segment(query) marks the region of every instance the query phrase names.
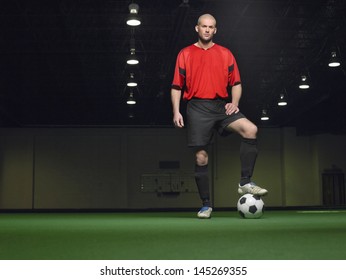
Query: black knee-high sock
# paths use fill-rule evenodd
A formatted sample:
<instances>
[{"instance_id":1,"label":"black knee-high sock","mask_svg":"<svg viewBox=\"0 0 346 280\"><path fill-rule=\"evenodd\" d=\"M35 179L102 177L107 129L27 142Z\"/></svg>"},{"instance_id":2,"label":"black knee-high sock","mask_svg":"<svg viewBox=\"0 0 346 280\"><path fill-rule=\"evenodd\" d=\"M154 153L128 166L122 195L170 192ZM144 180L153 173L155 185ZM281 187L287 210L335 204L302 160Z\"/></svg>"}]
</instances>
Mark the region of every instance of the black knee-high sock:
<instances>
[{"instance_id":1,"label":"black knee-high sock","mask_svg":"<svg viewBox=\"0 0 346 280\"><path fill-rule=\"evenodd\" d=\"M243 185L248 183L252 180L251 179L255 165L256 160L258 152L257 145L257 139L254 139L242 138L240 149L241 172L241 176L240 185Z\"/></svg>"},{"instance_id":2,"label":"black knee-high sock","mask_svg":"<svg viewBox=\"0 0 346 280\"><path fill-rule=\"evenodd\" d=\"M200 166L199 167L196 163L195 168L195 179L201 200L202 200L203 206L210 206L210 199L209 182L208 165Z\"/></svg>"}]
</instances>

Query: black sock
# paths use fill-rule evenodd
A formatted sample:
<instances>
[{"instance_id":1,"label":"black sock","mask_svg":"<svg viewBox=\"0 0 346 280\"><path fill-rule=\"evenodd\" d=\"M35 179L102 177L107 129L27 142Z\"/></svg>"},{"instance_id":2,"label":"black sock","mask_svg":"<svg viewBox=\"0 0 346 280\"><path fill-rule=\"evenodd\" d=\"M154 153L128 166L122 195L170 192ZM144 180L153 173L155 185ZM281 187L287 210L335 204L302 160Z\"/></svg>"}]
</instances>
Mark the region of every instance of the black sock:
<instances>
[{"instance_id":1,"label":"black sock","mask_svg":"<svg viewBox=\"0 0 346 280\"><path fill-rule=\"evenodd\" d=\"M197 165L195 165L195 179L199 193L200 198L201 198L203 206L211 207L210 206L210 197L209 184L209 180L208 165L201 166Z\"/></svg>"},{"instance_id":2,"label":"black sock","mask_svg":"<svg viewBox=\"0 0 346 280\"><path fill-rule=\"evenodd\" d=\"M253 172L258 152L257 145L257 139L242 138L240 149L241 171L241 177L240 184L241 186L246 184L250 182Z\"/></svg>"}]
</instances>

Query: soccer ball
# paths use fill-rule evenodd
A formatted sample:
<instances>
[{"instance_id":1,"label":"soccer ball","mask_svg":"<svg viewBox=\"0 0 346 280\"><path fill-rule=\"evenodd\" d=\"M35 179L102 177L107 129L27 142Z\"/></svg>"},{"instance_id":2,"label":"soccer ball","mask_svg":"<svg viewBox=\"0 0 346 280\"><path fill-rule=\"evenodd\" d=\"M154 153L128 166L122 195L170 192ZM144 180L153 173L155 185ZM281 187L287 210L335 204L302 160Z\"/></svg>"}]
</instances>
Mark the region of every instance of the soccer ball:
<instances>
[{"instance_id":1,"label":"soccer ball","mask_svg":"<svg viewBox=\"0 0 346 280\"><path fill-rule=\"evenodd\" d=\"M237 206L238 211L241 217L246 218L260 218L263 214L264 207L264 203L260 196L250 194L246 194L242 196L241 196L238 201Z\"/></svg>"}]
</instances>

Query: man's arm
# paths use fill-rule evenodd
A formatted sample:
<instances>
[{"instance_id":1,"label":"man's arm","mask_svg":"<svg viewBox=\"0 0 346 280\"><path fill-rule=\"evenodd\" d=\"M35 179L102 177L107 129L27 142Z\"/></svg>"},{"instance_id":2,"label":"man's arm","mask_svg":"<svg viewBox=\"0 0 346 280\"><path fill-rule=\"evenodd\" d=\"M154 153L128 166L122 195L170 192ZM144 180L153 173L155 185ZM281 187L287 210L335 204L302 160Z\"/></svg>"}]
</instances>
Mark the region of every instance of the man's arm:
<instances>
[{"instance_id":1,"label":"man's arm","mask_svg":"<svg viewBox=\"0 0 346 280\"><path fill-rule=\"evenodd\" d=\"M227 103L225 106L227 116L228 115L232 115L230 114L235 113L239 112L239 107L238 109L240 99L242 94L242 88L241 84L239 84L234 86L233 86L231 90L232 99L231 103Z\"/></svg>"},{"instance_id":2,"label":"man's arm","mask_svg":"<svg viewBox=\"0 0 346 280\"><path fill-rule=\"evenodd\" d=\"M180 106L181 94L181 90L176 89L172 88L171 91L171 98L173 110L173 122L176 127L180 128L184 127L184 123L183 118L180 112Z\"/></svg>"}]
</instances>

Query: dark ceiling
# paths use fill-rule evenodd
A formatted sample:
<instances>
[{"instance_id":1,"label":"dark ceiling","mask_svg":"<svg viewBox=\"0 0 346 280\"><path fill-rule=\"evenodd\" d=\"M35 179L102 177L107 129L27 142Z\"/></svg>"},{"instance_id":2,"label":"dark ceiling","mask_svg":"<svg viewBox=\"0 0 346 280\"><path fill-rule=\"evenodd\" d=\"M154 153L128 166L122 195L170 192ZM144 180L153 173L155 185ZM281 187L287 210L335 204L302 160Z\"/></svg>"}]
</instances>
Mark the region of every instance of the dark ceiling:
<instances>
[{"instance_id":1,"label":"dark ceiling","mask_svg":"<svg viewBox=\"0 0 346 280\"><path fill-rule=\"evenodd\" d=\"M263 127L277 127L294 126L300 134L332 133L346 134L346 78L343 60L340 68L329 68L327 64L331 51L335 50L339 58L344 59L346 52L346 3L341 0L183 0L137 0L133 1L117 0L51 0L47 1L23 0L2 0L0 10L0 44L1 66L0 95L0 126L5 127L61 126L172 126L170 87L176 55L181 48L195 42L197 38L194 29L198 16L204 13L211 13L217 18L218 30L214 41L231 49L237 59L243 83L243 95L240 107L250 120ZM133 2L138 4L142 25L130 28L126 25L125 20L129 13L128 5ZM129 89L125 83L131 71L140 83L134 90L137 105L126 105ZM129 54L131 37L135 39L136 54L141 58L139 66L127 66L125 58ZM299 90L298 85L301 75L307 75L312 87L307 90ZM288 99L287 107L277 107L277 98L284 92ZM271 119L265 122L260 120L261 111L266 108Z\"/></svg>"}]
</instances>

